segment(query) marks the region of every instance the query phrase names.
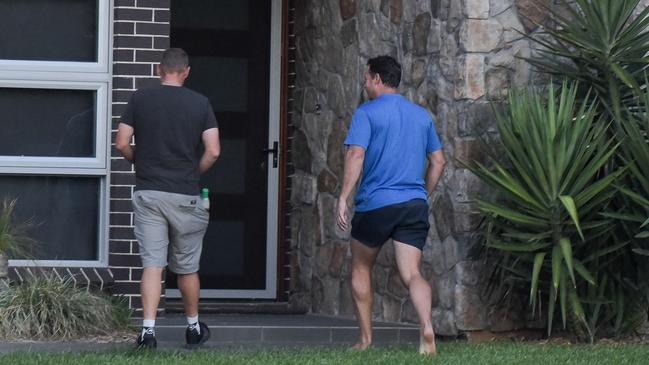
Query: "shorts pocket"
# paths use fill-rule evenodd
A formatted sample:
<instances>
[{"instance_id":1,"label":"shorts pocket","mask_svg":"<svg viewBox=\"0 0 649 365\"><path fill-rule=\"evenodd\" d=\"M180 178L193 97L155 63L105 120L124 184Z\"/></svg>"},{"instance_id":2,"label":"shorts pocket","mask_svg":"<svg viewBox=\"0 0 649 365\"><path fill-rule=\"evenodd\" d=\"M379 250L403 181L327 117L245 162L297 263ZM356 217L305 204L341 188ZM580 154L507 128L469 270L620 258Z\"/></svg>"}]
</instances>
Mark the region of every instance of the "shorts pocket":
<instances>
[{"instance_id":1,"label":"shorts pocket","mask_svg":"<svg viewBox=\"0 0 649 365\"><path fill-rule=\"evenodd\" d=\"M209 212L202 205L201 201L198 197L195 199L190 199L185 202L181 202L178 206L178 211L189 214L193 216L197 217L203 221L207 221L209 218Z\"/></svg>"},{"instance_id":2,"label":"shorts pocket","mask_svg":"<svg viewBox=\"0 0 649 365\"><path fill-rule=\"evenodd\" d=\"M133 194L132 200L132 204L134 208L134 209L141 208L146 208L150 209L151 207L151 199L141 192L136 190Z\"/></svg>"},{"instance_id":3,"label":"shorts pocket","mask_svg":"<svg viewBox=\"0 0 649 365\"><path fill-rule=\"evenodd\" d=\"M182 211L187 212L191 212L197 210L198 210L199 205L197 200L192 200L178 204L177 208Z\"/></svg>"}]
</instances>

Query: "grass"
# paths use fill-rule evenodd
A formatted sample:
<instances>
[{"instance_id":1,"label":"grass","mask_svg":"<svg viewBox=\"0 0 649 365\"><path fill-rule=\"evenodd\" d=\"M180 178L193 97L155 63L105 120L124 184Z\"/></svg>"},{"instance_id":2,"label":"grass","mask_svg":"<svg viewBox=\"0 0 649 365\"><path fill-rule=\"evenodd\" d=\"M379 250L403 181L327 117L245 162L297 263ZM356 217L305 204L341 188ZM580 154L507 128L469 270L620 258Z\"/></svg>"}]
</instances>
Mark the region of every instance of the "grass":
<instances>
[{"instance_id":1,"label":"grass","mask_svg":"<svg viewBox=\"0 0 649 365\"><path fill-rule=\"evenodd\" d=\"M164 350L153 352L128 350L122 352L114 350L102 353L13 353L0 355L0 364L20 365L25 364L37 364L41 365L66 364L83 365L88 364L151 365L174 364L221 364L298 365L353 364L366 365L384 364L389 365L406 364L410 365L425 364L553 364L645 364L649 356L649 346L636 344L568 345L505 342L497 343L474 344L463 342L444 342L439 344L440 354L434 358L418 355L414 346L371 349L362 353L340 348L269 349L253 350L204 350L195 352Z\"/></svg>"}]
</instances>

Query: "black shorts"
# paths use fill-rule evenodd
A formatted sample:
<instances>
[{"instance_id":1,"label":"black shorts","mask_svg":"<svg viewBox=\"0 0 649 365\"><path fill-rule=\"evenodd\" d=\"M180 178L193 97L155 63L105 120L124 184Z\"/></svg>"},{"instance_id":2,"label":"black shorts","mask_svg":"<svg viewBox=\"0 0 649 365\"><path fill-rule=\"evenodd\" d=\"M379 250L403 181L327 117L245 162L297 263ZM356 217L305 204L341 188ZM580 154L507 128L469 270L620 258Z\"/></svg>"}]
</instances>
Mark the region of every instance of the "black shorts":
<instances>
[{"instance_id":1,"label":"black shorts","mask_svg":"<svg viewBox=\"0 0 649 365\"><path fill-rule=\"evenodd\" d=\"M355 239L369 247L379 247L390 238L403 243L408 244L423 250L430 226L428 222L428 205L425 199L414 199L406 202L395 204L364 212L356 212L352 220L352 227L351 236Z\"/></svg>"}]
</instances>

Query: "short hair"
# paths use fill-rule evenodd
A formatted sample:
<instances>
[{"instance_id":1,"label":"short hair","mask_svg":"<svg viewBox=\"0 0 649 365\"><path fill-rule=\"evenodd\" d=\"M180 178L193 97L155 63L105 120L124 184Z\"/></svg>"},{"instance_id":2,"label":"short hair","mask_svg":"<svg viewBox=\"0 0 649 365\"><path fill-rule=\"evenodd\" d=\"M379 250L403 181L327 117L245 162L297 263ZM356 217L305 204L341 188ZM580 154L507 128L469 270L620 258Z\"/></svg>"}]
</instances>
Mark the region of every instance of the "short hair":
<instances>
[{"instance_id":1,"label":"short hair","mask_svg":"<svg viewBox=\"0 0 649 365\"><path fill-rule=\"evenodd\" d=\"M189 66L189 61L187 53L183 49L179 48L169 48L163 52L160 64L162 71L168 73L179 72L183 70Z\"/></svg>"},{"instance_id":2,"label":"short hair","mask_svg":"<svg viewBox=\"0 0 649 365\"><path fill-rule=\"evenodd\" d=\"M370 58L367 63L369 67L369 71L372 75L379 74L383 84L396 89L399 86L401 78L401 66L393 57L384 55L373 58Z\"/></svg>"}]
</instances>

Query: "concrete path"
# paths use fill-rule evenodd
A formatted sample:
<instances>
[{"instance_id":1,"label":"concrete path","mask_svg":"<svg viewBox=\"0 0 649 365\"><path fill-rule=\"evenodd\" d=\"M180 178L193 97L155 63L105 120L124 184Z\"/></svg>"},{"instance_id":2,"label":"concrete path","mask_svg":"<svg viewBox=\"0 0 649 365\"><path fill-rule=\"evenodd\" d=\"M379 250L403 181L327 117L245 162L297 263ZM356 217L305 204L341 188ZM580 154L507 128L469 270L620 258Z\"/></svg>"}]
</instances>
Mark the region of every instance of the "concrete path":
<instances>
[{"instance_id":1,"label":"concrete path","mask_svg":"<svg viewBox=\"0 0 649 365\"><path fill-rule=\"evenodd\" d=\"M221 315L201 315L200 320L206 323L211 329L211 339L204 345L208 348L267 347L341 346L350 346L356 341L358 331L354 320L312 315L258 314L225 314ZM23 351L104 351L114 349L126 349L132 347L135 339L134 333L133 342L123 343L100 343L83 341L73 342L18 342L8 343L0 342L0 352ZM419 328L415 325L376 322L373 327L375 345L382 346L419 343ZM185 316L168 315L156 321L156 334L159 349L183 349L186 324ZM137 326L141 326L141 319L135 318L133 322Z\"/></svg>"}]
</instances>

